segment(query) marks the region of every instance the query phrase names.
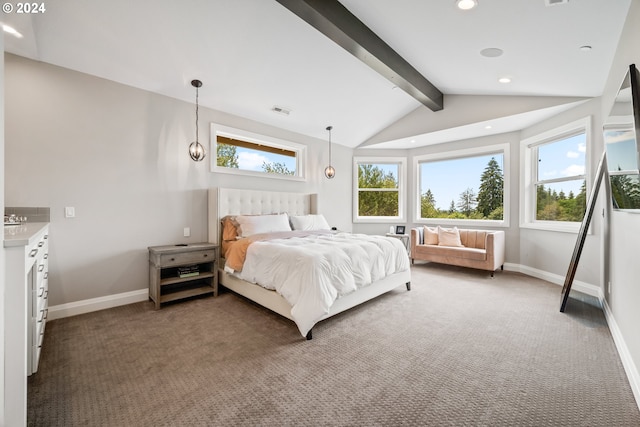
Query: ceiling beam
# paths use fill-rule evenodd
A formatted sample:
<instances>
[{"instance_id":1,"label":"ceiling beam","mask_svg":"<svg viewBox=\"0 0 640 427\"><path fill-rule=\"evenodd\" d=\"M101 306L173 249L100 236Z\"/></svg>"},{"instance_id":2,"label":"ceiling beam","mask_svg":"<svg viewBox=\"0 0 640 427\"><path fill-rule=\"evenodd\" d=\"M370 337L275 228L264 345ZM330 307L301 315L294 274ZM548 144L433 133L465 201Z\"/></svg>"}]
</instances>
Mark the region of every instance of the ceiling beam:
<instances>
[{"instance_id":1,"label":"ceiling beam","mask_svg":"<svg viewBox=\"0 0 640 427\"><path fill-rule=\"evenodd\" d=\"M275 0L359 59L433 111L443 110L443 94L404 59L337 0Z\"/></svg>"}]
</instances>

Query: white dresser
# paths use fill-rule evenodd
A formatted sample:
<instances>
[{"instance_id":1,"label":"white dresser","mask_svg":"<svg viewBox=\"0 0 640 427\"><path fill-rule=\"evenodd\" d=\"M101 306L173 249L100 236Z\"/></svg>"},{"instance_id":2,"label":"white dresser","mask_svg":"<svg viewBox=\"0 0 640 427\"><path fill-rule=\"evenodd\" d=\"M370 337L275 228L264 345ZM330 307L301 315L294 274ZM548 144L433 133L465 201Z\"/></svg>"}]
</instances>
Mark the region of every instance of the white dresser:
<instances>
[{"instance_id":1,"label":"white dresser","mask_svg":"<svg viewBox=\"0 0 640 427\"><path fill-rule=\"evenodd\" d=\"M5 420L8 425L26 425L27 376L37 371L48 311L48 268L49 246L49 223L26 223L18 225L5 226L4 246L6 259L5 330L5 399L6 407Z\"/></svg>"}]
</instances>

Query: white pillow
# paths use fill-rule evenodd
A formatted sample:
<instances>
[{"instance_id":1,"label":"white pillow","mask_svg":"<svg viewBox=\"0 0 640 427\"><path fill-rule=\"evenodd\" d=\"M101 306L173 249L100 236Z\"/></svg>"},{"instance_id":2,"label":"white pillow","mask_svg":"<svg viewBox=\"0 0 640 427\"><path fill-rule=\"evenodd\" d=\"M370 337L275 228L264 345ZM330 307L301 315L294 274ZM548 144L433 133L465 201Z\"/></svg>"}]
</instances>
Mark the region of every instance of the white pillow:
<instances>
[{"instance_id":1,"label":"white pillow","mask_svg":"<svg viewBox=\"0 0 640 427\"><path fill-rule=\"evenodd\" d=\"M438 225L438 234L439 246L448 246L459 247L463 246L461 242L459 231L456 226L451 229L443 228Z\"/></svg>"},{"instance_id":2,"label":"white pillow","mask_svg":"<svg viewBox=\"0 0 640 427\"><path fill-rule=\"evenodd\" d=\"M303 230L307 231L312 230L330 230L330 227L326 220L322 214L314 215L291 216L290 219L293 230Z\"/></svg>"},{"instance_id":3,"label":"white pillow","mask_svg":"<svg viewBox=\"0 0 640 427\"><path fill-rule=\"evenodd\" d=\"M291 229L287 213L272 215L258 215L236 216L236 221L239 225L238 230L238 237L247 237L255 234L285 231L291 231Z\"/></svg>"}]
</instances>

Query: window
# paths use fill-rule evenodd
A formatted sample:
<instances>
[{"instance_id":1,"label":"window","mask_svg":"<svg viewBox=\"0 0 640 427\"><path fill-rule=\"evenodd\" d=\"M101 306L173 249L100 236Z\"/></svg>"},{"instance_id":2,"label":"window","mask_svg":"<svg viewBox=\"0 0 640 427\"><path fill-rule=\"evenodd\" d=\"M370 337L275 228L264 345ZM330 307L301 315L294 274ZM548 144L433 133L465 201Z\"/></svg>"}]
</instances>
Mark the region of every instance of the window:
<instances>
[{"instance_id":1,"label":"window","mask_svg":"<svg viewBox=\"0 0 640 427\"><path fill-rule=\"evenodd\" d=\"M211 124L211 152L216 154L211 156L211 171L216 172L263 176L277 178L304 180L305 147L302 145L216 124Z\"/></svg>"},{"instance_id":2,"label":"window","mask_svg":"<svg viewBox=\"0 0 640 427\"><path fill-rule=\"evenodd\" d=\"M524 173L522 182L524 186L521 211L523 215L521 222L524 227L577 232L586 209L587 193L587 177L586 173L590 120L587 118L523 141L522 169Z\"/></svg>"},{"instance_id":3,"label":"window","mask_svg":"<svg viewBox=\"0 0 640 427\"><path fill-rule=\"evenodd\" d=\"M441 224L451 224L462 223L466 225L474 225L492 223L503 226L508 225L508 174L509 144L498 144L494 145L463 150L418 156L414 159L417 185L416 212L416 222L437 222Z\"/></svg>"},{"instance_id":4,"label":"window","mask_svg":"<svg viewBox=\"0 0 640 427\"><path fill-rule=\"evenodd\" d=\"M400 158L386 157L384 158L354 158L354 216L354 222L390 222L405 221L406 217L404 211L406 171L406 158Z\"/></svg>"}]
</instances>

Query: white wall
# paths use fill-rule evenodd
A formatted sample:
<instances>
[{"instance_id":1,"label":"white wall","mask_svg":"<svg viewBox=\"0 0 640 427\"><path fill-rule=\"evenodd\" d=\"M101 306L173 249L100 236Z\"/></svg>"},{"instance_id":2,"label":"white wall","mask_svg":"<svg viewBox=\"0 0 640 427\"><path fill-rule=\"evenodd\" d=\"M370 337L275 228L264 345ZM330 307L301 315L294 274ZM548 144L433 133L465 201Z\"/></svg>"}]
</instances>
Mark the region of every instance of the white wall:
<instances>
[{"instance_id":1,"label":"white wall","mask_svg":"<svg viewBox=\"0 0 640 427\"><path fill-rule=\"evenodd\" d=\"M351 149L334 144L333 163L337 170L336 179L324 179L323 170L328 160L328 144L326 140L311 138L204 108L200 109L200 136L203 143L208 141L210 123L214 122L307 145L309 179L301 182L210 173L207 160L196 164L188 156L188 145L194 138L194 105L77 72L11 55L5 55L6 87L6 206L47 206L51 208L50 306L144 289L148 286L148 246L207 240L207 188L214 186L319 193L319 206L331 224L346 230L351 230L350 210L344 212L343 205L350 206L351 170ZM76 218L64 218L64 206L75 206ZM183 227L191 227L191 238L183 237ZM325 126L319 126L319 138L326 137Z\"/></svg>"},{"instance_id":2,"label":"white wall","mask_svg":"<svg viewBox=\"0 0 640 427\"><path fill-rule=\"evenodd\" d=\"M0 314L0 406L0 426L5 425L5 396L4 392L5 384L4 378L5 340L5 324L4 313L7 311L4 309L5 301L4 297L6 284L5 275L5 255L4 244L0 248L0 306L3 310ZM4 130L4 56L0 60L0 209L4 215L4 174L5 167ZM0 34L0 50L4 52L4 34ZM3 226L2 239L4 242L4 228Z\"/></svg>"},{"instance_id":3,"label":"white wall","mask_svg":"<svg viewBox=\"0 0 640 427\"><path fill-rule=\"evenodd\" d=\"M638 248L638 236L640 236L640 214L612 211L608 202L609 227L606 231L609 251L605 252L605 283L611 282L611 287L605 286L605 296L608 313L617 329L618 337L614 334L620 349L622 345L621 356L628 374L632 379L632 385L636 398L640 403L640 375L638 371L640 364L640 340L638 330L640 323L640 279L640 264L637 260ZM634 63L640 67L640 0L633 0L627 18L602 99L602 117L608 115L620 84L630 64Z\"/></svg>"}]
</instances>

